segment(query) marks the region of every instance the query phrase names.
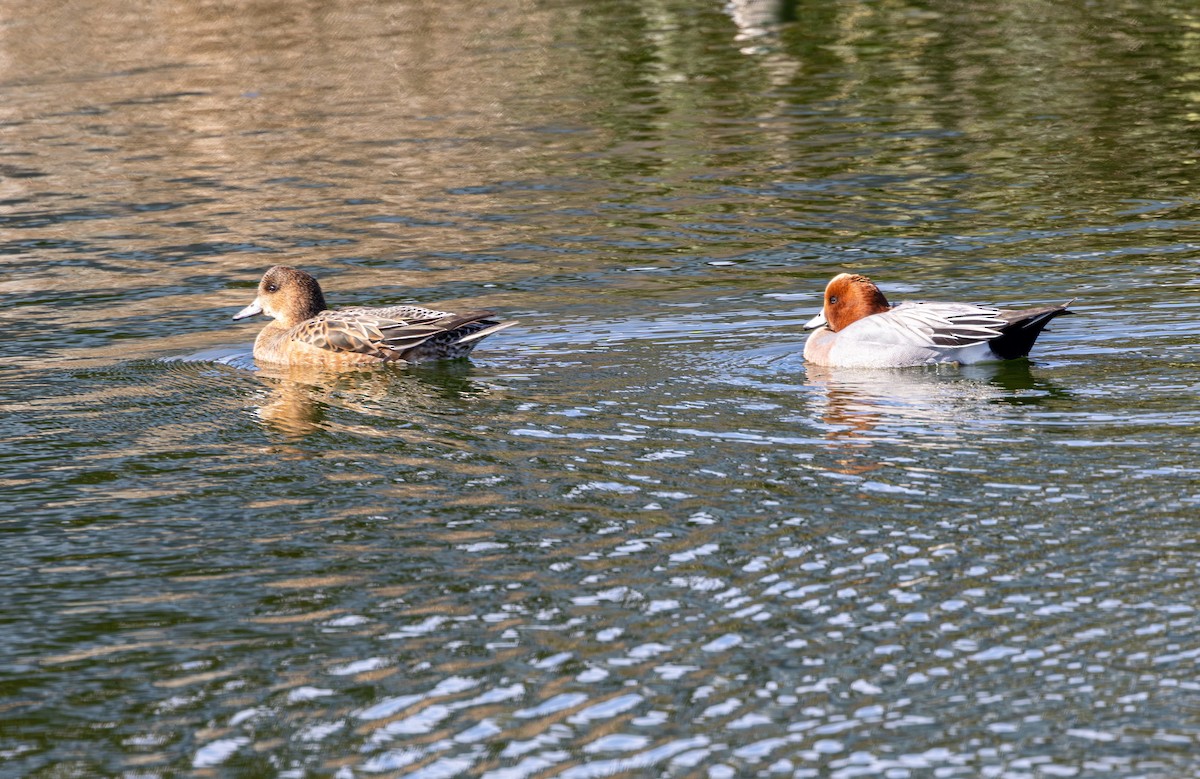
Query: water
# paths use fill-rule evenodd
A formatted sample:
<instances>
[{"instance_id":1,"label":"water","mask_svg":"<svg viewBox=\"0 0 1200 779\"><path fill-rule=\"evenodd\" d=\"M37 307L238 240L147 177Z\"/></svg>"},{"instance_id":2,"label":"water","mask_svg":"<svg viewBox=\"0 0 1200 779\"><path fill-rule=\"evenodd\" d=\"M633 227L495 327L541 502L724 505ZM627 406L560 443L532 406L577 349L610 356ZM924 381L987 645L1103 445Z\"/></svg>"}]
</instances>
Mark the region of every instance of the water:
<instances>
[{"instance_id":1,"label":"water","mask_svg":"<svg viewBox=\"0 0 1200 779\"><path fill-rule=\"evenodd\" d=\"M0 181L1 406L0 774L7 776L999 776L1185 776L1200 770L1196 663L1200 225L1196 188L1195 12L1187 3L967 5L718 2L304 3L236 9L213 3L144 5L107 1L82 5L10 4L1 32ZM256 327L228 319L250 300L262 270L283 261L311 270L335 305L420 302L497 310L523 324L484 343L469 363L340 373L256 368L249 353ZM804 367L802 330L830 276L845 270L870 273L893 299L930 297L1014 306L1078 299L1040 340L1029 363L857 373Z\"/></svg>"}]
</instances>

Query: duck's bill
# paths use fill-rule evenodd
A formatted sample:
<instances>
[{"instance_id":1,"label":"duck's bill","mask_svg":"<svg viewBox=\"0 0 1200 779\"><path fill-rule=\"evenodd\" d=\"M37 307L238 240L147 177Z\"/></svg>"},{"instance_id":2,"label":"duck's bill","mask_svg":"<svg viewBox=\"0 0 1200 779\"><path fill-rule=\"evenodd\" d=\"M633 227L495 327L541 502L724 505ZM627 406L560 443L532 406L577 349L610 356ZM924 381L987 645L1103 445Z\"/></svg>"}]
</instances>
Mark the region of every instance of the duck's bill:
<instances>
[{"instance_id":1,"label":"duck's bill","mask_svg":"<svg viewBox=\"0 0 1200 779\"><path fill-rule=\"evenodd\" d=\"M809 330L818 328L827 325L828 322L824 315L823 311L819 313L812 319L804 325L804 328Z\"/></svg>"},{"instance_id":2,"label":"duck's bill","mask_svg":"<svg viewBox=\"0 0 1200 779\"><path fill-rule=\"evenodd\" d=\"M233 320L238 320L253 316L258 315L263 313L263 309L259 301L257 299L232 317Z\"/></svg>"}]
</instances>

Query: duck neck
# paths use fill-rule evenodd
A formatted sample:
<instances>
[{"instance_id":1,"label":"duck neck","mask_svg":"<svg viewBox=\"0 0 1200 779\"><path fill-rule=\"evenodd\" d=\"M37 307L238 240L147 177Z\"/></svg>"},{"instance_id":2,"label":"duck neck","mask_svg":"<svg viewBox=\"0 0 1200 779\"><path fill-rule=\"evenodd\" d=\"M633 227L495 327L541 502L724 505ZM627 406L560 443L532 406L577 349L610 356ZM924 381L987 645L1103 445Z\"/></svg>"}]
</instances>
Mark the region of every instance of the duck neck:
<instances>
[{"instance_id":1,"label":"duck neck","mask_svg":"<svg viewBox=\"0 0 1200 779\"><path fill-rule=\"evenodd\" d=\"M295 278L294 282L299 288L296 294L289 296L284 305L271 312L276 322L285 328L293 327L314 317L327 308L325 299L318 283L310 276L300 274Z\"/></svg>"},{"instance_id":2,"label":"duck neck","mask_svg":"<svg viewBox=\"0 0 1200 779\"><path fill-rule=\"evenodd\" d=\"M302 303L299 310L295 312L297 322L303 322L326 310L327 306L323 293L315 278L308 276L301 278L302 284L306 287L305 294L301 296Z\"/></svg>"}]
</instances>

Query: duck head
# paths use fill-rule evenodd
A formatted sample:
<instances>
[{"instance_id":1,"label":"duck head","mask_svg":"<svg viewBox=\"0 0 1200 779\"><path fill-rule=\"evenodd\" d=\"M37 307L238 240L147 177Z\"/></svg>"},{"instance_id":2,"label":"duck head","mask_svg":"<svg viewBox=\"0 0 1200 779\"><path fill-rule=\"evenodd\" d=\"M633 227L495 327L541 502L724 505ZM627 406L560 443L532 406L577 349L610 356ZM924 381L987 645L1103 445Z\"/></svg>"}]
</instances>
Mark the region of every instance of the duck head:
<instances>
[{"instance_id":1,"label":"duck head","mask_svg":"<svg viewBox=\"0 0 1200 779\"><path fill-rule=\"evenodd\" d=\"M317 280L310 274L288 266L278 265L269 269L261 279L256 300L232 317L237 320L261 314L271 317L285 327L291 327L312 317L326 309L325 299Z\"/></svg>"},{"instance_id":2,"label":"duck head","mask_svg":"<svg viewBox=\"0 0 1200 779\"><path fill-rule=\"evenodd\" d=\"M804 329L814 329L825 326L832 331L836 332L867 316L889 310L890 306L884 295L872 281L866 276L843 273L834 277L826 286L822 312L807 323Z\"/></svg>"}]
</instances>

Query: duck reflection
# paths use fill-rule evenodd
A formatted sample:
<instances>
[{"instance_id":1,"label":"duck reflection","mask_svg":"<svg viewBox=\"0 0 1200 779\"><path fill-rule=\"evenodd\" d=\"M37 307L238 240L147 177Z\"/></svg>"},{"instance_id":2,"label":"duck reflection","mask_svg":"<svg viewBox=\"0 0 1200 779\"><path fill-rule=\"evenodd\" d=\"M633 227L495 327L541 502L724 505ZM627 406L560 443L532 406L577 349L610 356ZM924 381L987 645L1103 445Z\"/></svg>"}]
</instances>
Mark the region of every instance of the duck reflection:
<instances>
[{"instance_id":1,"label":"duck reflection","mask_svg":"<svg viewBox=\"0 0 1200 779\"><path fill-rule=\"evenodd\" d=\"M841 441L857 441L866 446L878 436L876 429L884 426L942 436L948 431L998 423L997 404L1020 405L1039 404L1067 394L1048 380L1034 376L1027 359L967 366L939 365L923 369L884 370L874 369L843 369L806 365L806 383L815 390L819 418L828 428L827 439Z\"/></svg>"},{"instance_id":2,"label":"duck reflection","mask_svg":"<svg viewBox=\"0 0 1200 779\"><path fill-rule=\"evenodd\" d=\"M261 365L256 375L270 391L254 412L267 428L291 440L299 439L330 428L330 410L347 409L366 415L392 417L442 409L451 404L491 392L487 387L470 379L471 365L464 360L417 366L386 366L366 370L354 367L336 368L325 366L290 365L286 366Z\"/></svg>"},{"instance_id":3,"label":"duck reflection","mask_svg":"<svg viewBox=\"0 0 1200 779\"><path fill-rule=\"evenodd\" d=\"M743 41L765 36L772 28L784 23L795 21L797 17L797 0L730 0L724 7L739 29L738 40Z\"/></svg>"}]
</instances>

